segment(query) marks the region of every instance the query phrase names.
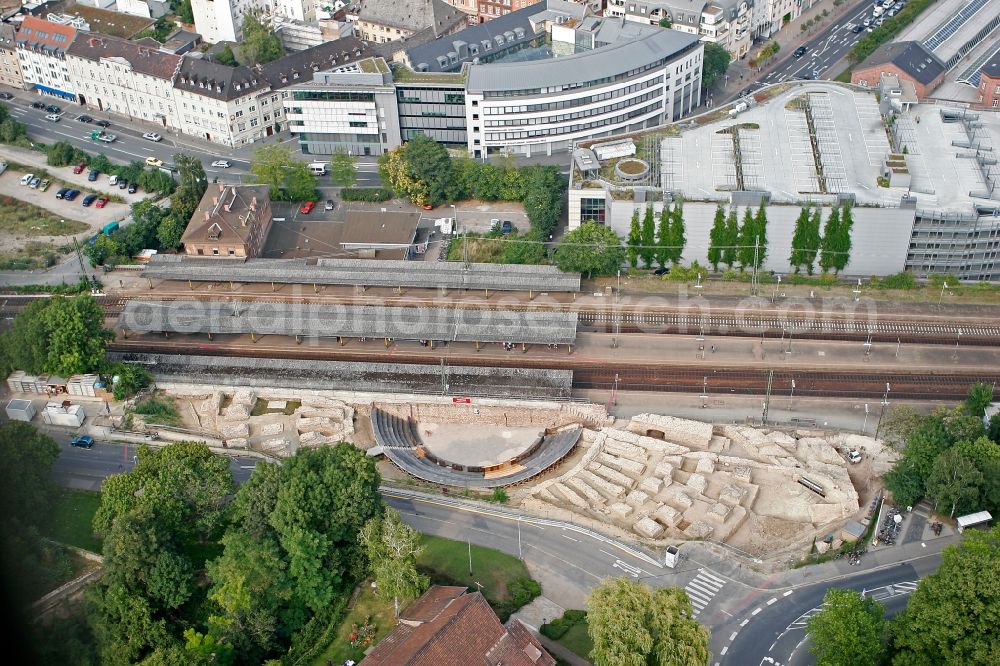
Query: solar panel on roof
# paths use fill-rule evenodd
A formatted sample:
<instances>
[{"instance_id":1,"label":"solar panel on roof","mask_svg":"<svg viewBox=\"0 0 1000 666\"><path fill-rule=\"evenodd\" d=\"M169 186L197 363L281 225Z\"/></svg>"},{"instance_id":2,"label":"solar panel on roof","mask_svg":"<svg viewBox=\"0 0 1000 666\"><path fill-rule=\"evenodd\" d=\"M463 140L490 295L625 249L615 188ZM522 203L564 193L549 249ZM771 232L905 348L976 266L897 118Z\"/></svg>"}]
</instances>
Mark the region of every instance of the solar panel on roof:
<instances>
[{"instance_id":1,"label":"solar panel on roof","mask_svg":"<svg viewBox=\"0 0 1000 666\"><path fill-rule=\"evenodd\" d=\"M938 48L956 32L975 14L990 2L990 0L972 0L955 15L939 28L936 32L922 43L930 50L934 51Z\"/></svg>"}]
</instances>

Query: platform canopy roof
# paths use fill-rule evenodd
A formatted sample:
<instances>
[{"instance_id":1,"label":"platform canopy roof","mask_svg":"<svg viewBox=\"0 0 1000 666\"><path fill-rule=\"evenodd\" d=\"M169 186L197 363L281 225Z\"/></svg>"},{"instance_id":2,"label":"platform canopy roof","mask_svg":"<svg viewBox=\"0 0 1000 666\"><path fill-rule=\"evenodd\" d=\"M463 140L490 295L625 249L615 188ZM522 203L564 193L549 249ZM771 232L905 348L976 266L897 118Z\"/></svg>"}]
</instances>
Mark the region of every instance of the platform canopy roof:
<instances>
[{"instance_id":1,"label":"platform canopy roof","mask_svg":"<svg viewBox=\"0 0 1000 666\"><path fill-rule=\"evenodd\" d=\"M148 300L129 300L118 320L116 328L137 333L164 332L180 334L244 334L297 336L317 338L360 337L467 342L498 342L544 344L569 344L576 340L577 314L561 312L531 312L496 309L417 308L358 305L325 305L297 303L252 302L248 303L187 300L156 301Z\"/></svg>"},{"instance_id":2,"label":"platform canopy roof","mask_svg":"<svg viewBox=\"0 0 1000 666\"><path fill-rule=\"evenodd\" d=\"M466 289L487 289L499 291L579 292L580 288L580 274L563 272L554 266L444 262L430 262L352 259L257 259L235 260L224 258L203 258L161 254L153 257L143 272L144 277L163 280L257 283L384 286L395 287Z\"/></svg>"}]
</instances>

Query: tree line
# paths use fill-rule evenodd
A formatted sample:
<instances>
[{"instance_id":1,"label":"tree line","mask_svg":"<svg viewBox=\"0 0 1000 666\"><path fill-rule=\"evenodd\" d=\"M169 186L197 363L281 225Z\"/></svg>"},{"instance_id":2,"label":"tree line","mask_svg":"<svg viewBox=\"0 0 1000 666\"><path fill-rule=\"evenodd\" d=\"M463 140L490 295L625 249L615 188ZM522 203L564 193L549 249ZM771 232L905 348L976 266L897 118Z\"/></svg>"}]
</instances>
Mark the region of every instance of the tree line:
<instances>
[{"instance_id":1,"label":"tree line","mask_svg":"<svg viewBox=\"0 0 1000 666\"><path fill-rule=\"evenodd\" d=\"M531 240L540 242L547 239L557 226L562 209L562 199L567 183L555 167L537 166L516 167L512 162L499 165L479 162L467 157L452 158L444 146L423 135L419 135L407 143L388 152L379 159L379 168L383 182L398 194L406 197L419 206L436 206L462 200L475 199L486 201L517 201L522 203L531 225Z\"/></svg>"},{"instance_id":2,"label":"tree line","mask_svg":"<svg viewBox=\"0 0 1000 666\"><path fill-rule=\"evenodd\" d=\"M767 251L767 226L768 222L766 208L762 201L755 214L749 206L745 208L742 224L738 223L736 206L731 206L727 215L721 205L717 207L709 237L708 259L717 273L719 263L724 263L730 268L737 266L742 271L748 268L759 268L763 265Z\"/></svg>"},{"instance_id":3,"label":"tree line","mask_svg":"<svg viewBox=\"0 0 1000 666\"><path fill-rule=\"evenodd\" d=\"M626 239L626 255L629 265L637 269L640 258L647 268L666 267L668 262L672 265L676 265L680 262L686 242L685 227L683 216L683 201L679 199L671 206L665 203L656 222L653 208L647 206L640 224L638 209L633 213L629 233Z\"/></svg>"},{"instance_id":4,"label":"tree line","mask_svg":"<svg viewBox=\"0 0 1000 666\"><path fill-rule=\"evenodd\" d=\"M985 509L1000 516L1000 416L996 415L984 426L983 419L985 409L992 399L993 387L979 382L971 387L965 404L950 409L942 407L925 416L905 406L895 407L887 418L884 430L887 437L902 449L902 455L885 478L886 485L899 506L913 505L924 496L934 502L935 510L953 516Z\"/></svg>"},{"instance_id":5,"label":"tree line","mask_svg":"<svg viewBox=\"0 0 1000 666\"><path fill-rule=\"evenodd\" d=\"M179 181L166 207L147 199L132 205L131 210L132 223L121 227L108 234L100 234L86 245L84 250L93 266L127 263L142 249L173 250L179 248L181 238L207 187L207 180L203 165L198 159L184 154L175 154L174 159ZM173 183L173 179L161 173Z\"/></svg>"},{"instance_id":6,"label":"tree line","mask_svg":"<svg viewBox=\"0 0 1000 666\"><path fill-rule=\"evenodd\" d=\"M851 233L853 226L853 214L850 205L842 207L834 207L828 216L825 227L822 227L822 207L803 207L796 221L789 261L795 268L797 274L804 267L809 275L813 274L816 261L818 256L820 269L825 273L832 271L838 274L849 263L852 244Z\"/></svg>"}]
</instances>

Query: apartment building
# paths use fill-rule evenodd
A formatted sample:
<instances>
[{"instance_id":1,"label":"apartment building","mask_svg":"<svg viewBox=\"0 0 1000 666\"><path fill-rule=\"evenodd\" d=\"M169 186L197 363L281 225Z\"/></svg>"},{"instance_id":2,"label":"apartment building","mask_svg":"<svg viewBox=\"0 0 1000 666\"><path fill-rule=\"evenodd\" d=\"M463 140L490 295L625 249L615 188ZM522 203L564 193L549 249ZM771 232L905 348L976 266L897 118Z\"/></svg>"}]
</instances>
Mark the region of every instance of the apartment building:
<instances>
[{"instance_id":1,"label":"apartment building","mask_svg":"<svg viewBox=\"0 0 1000 666\"><path fill-rule=\"evenodd\" d=\"M32 16L26 16L22 22L16 37L18 56L25 88L39 93L53 96L72 101L76 101L76 95L71 78L65 53L77 35L77 30L71 26L57 24Z\"/></svg>"},{"instance_id":2,"label":"apartment building","mask_svg":"<svg viewBox=\"0 0 1000 666\"><path fill-rule=\"evenodd\" d=\"M192 8L197 32L201 34L204 41L211 43L226 41L236 42L240 40L243 21L248 14L255 11L266 13L269 8L268 0L192 0Z\"/></svg>"},{"instance_id":3,"label":"apartment building","mask_svg":"<svg viewBox=\"0 0 1000 666\"><path fill-rule=\"evenodd\" d=\"M510 13L538 3L542 0L478 0L478 9L477 13L479 22L484 22Z\"/></svg>"},{"instance_id":4,"label":"apartment building","mask_svg":"<svg viewBox=\"0 0 1000 666\"><path fill-rule=\"evenodd\" d=\"M79 104L106 111L180 130L174 95L173 81L179 68L182 57L130 41L96 33L80 32L67 51L67 61Z\"/></svg>"},{"instance_id":5,"label":"apartment building","mask_svg":"<svg viewBox=\"0 0 1000 666\"><path fill-rule=\"evenodd\" d=\"M270 85L261 73L244 66L231 67L196 57L183 57L174 82L174 97L181 131L187 134L225 145L235 147L246 145L273 133L273 127L264 125L263 112L257 98L270 92Z\"/></svg>"},{"instance_id":6,"label":"apartment building","mask_svg":"<svg viewBox=\"0 0 1000 666\"><path fill-rule=\"evenodd\" d=\"M21 72L20 61L17 53L16 32L13 26L5 23L0 23L0 83L17 89L24 88L24 83Z\"/></svg>"},{"instance_id":7,"label":"apartment building","mask_svg":"<svg viewBox=\"0 0 1000 666\"><path fill-rule=\"evenodd\" d=\"M721 45L736 58L741 58L750 50L753 6L751 0L713 0L709 2L697 1L685 3L681 0L608 0L606 15L623 18L629 21L659 25L665 18L672 29L698 36L702 41Z\"/></svg>"},{"instance_id":8,"label":"apartment building","mask_svg":"<svg viewBox=\"0 0 1000 666\"><path fill-rule=\"evenodd\" d=\"M979 93L979 105L983 108L995 110L1000 109L1000 50L998 50L983 67L980 74Z\"/></svg>"}]
</instances>

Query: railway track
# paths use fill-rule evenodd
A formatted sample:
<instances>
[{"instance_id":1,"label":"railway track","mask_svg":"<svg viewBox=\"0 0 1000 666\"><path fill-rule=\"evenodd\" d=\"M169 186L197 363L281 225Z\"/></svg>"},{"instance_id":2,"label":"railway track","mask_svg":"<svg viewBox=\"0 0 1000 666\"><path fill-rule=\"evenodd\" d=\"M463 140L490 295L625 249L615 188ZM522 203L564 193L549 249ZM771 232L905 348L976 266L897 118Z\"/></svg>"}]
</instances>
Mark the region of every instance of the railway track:
<instances>
[{"instance_id":1,"label":"railway track","mask_svg":"<svg viewBox=\"0 0 1000 666\"><path fill-rule=\"evenodd\" d=\"M577 312L580 331L631 334L642 333L649 334L781 338L790 335L797 339L869 342L877 343L961 344L965 346L1000 346L1000 329L995 320L975 319L948 322L916 318L907 321L895 316L874 319L818 313L813 315L741 313L697 314L601 309L596 306L544 303L515 303L430 299L415 301L401 298L378 303L392 305L422 305L429 302L443 308L446 304L459 308L497 310L552 310ZM143 299L172 301L207 300L238 301L244 303L286 303L290 301L319 304L364 303L372 299L329 299L304 295L291 298L267 294L237 294L221 292L209 295L143 295ZM0 296L0 318L11 318L39 296ZM129 297L96 296L108 317L118 316L122 311Z\"/></svg>"},{"instance_id":2,"label":"railway track","mask_svg":"<svg viewBox=\"0 0 1000 666\"><path fill-rule=\"evenodd\" d=\"M645 364L618 364L596 367L591 363L578 361L571 357L527 357L515 353L509 358L467 356L450 358L450 365L459 365L573 370L575 389L611 389L640 391L697 393L717 398L723 395L765 395L771 370L762 369L714 369L690 365L660 366ZM887 382L891 387L891 396L897 399L963 399L969 386L977 381L991 383L1000 380L1000 369L985 369L981 372L871 372L865 373L802 368L794 371L774 370L771 379L772 395L782 395L789 391L794 379L796 396L841 397L864 399L883 398ZM109 350L120 352L245 357L257 358L263 354L258 349L171 340L155 341L146 339L139 341L118 340L109 345ZM281 348L267 348L266 357L305 360L371 361L427 365L435 360L425 355L414 355L398 349L390 357L362 350L354 352L339 350L335 355L326 350L291 345Z\"/></svg>"}]
</instances>

